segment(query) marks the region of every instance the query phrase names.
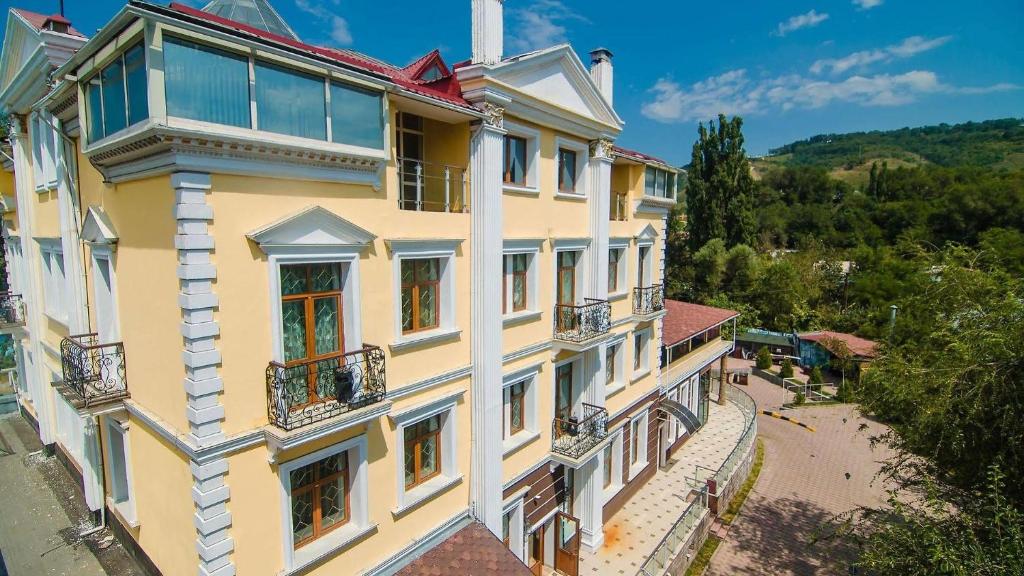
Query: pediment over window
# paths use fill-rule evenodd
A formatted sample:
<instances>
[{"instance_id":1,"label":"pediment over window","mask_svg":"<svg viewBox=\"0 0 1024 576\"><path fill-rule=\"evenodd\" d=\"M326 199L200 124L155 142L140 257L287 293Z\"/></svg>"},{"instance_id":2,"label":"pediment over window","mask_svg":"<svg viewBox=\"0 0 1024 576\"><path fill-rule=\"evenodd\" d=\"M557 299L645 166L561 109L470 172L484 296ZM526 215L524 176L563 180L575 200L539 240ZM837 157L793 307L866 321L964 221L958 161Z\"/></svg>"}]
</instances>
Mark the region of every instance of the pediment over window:
<instances>
[{"instance_id":1,"label":"pediment over window","mask_svg":"<svg viewBox=\"0 0 1024 576\"><path fill-rule=\"evenodd\" d=\"M641 232L637 234L636 239L640 241L646 240L651 241L658 237L657 230L649 223Z\"/></svg>"},{"instance_id":2,"label":"pediment over window","mask_svg":"<svg viewBox=\"0 0 1024 576\"><path fill-rule=\"evenodd\" d=\"M90 206L82 223L82 231L80 235L82 240L90 244L111 245L116 244L119 238L117 232L105 211L100 207L94 206Z\"/></svg>"},{"instance_id":3,"label":"pediment over window","mask_svg":"<svg viewBox=\"0 0 1024 576\"><path fill-rule=\"evenodd\" d=\"M375 235L322 207L314 205L262 227L247 234L247 238L258 244L265 252L269 249L291 247L336 247L363 248L376 239Z\"/></svg>"}]
</instances>

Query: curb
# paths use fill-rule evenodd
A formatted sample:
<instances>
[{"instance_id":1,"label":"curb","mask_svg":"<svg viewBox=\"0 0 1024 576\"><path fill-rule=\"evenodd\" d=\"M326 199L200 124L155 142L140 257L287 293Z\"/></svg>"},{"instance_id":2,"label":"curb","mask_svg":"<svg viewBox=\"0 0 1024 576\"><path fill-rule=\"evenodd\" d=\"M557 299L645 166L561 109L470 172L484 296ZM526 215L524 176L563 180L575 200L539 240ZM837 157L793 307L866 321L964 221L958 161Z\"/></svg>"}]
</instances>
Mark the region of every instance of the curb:
<instances>
[{"instance_id":1,"label":"curb","mask_svg":"<svg viewBox=\"0 0 1024 576\"><path fill-rule=\"evenodd\" d=\"M806 429L812 432L816 431L814 427L790 417L780 414L780 413L767 410L761 410L761 413L768 416L790 422Z\"/></svg>"}]
</instances>

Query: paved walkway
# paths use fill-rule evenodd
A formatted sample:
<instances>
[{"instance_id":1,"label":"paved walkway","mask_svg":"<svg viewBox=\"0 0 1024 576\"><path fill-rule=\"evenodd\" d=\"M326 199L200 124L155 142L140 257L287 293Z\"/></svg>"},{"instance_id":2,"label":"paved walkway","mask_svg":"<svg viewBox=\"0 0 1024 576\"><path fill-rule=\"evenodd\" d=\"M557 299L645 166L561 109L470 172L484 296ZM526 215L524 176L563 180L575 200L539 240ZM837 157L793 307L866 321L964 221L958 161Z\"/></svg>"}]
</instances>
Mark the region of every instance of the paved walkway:
<instances>
[{"instance_id":1,"label":"paved walkway","mask_svg":"<svg viewBox=\"0 0 1024 576\"><path fill-rule=\"evenodd\" d=\"M694 477L696 464L716 470L720 467L739 440L745 425L743 412L732 402L720 407L712 401L708 424L684 445L673 457L667 470L660 471L639 490L605 525L605 543L596 553L580 552L580 576L605 575L635 575L643 564L685 509L692 486L684 477Z\"/></svg>"},{"instance_id":2,"label":"paved walkway","mask_svg":"<svg viewBox=\"0 0 1024 576\"><path fill-rule=\"evenodd\" d=\"M91 526L91 519L80 494L73 485L70 476L54 456L48 458L37 452L41 448L37 435L18 413L0 417L0 575L8 573L12 576L62 575L75 576L135 576L143 573L106 530L84 540L77 535Z\"/></svg>"},{"instance_id":3,"label":"paved walkway","mask_svg":"<svg viewBox=\"0 0 1024 576\"><path fill-rule=\"evenodd\" d=\"M876 505L884 502L885 494L882 484L873 480L882 460L890 454L882 445L871 449L869 438L885 430L882 425L863 418L852 405L803 406L782 412L815 427L815 432L763 415L758 417L759 435L765 443L765 461L758 481L724 542L720 545L706 574L710 576L847 574L854 552L848 541L833 540L813 542L814 536L835 516L861 505ZM756 400L759 409L778 410L782 399L781 388L752 376L746 391ZM732 360L734 367L741 361Z\"/></svg>"}]
</instances>

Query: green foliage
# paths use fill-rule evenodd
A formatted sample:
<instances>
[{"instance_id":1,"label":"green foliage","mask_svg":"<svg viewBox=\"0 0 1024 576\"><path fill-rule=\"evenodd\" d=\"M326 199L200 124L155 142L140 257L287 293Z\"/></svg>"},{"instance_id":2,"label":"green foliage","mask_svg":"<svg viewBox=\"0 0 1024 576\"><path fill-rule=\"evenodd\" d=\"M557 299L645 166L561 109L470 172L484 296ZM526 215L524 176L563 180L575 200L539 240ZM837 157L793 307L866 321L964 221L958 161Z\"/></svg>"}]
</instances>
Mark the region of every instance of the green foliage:
<instances>
[{"instance_id":1,"label":"green foliage","mask_svg":"<svg viewBox=\"0 0 1024 576\"><path fill-rule=\"evenodd\" d=\"M693 255L693 265L694 277L693 282L695 295L702 301L708 299L718 292L723 280L725 272L725 262L726 254L724 241L719 238L712 238Z\"/></svg>"},{"instance_id":2,"label":"green foliage","mask_svg":"<svg viewBox=\"0 0 1024 576\"><path fill-rule=\"evenodd\" d=\"M697 251L713 239L723 239L727 246L753 243L756 230L756 219L754 215L754 183L746 153L743 148L742 119L734 116L730 121L723 115L719 115L717 127L714 121L709 122L707 128L701 123L698 128L699 136L693 147L691 162L688 171L686 203L687 207L687 230L690 250Z\"/></svg>"},{"instance_id":3,"label":"green foliage","mask_svg":"<svg viewBox=\"0 0 1024 576\"><path fill-rule=\"evenodd\" d=\"M814 366L811 371L809 375L809 384L819 384L823 383L823 376L821 370L819 366Z\"/></svg>"},{"instance_id":4,"label":"green foliage","mask_svg":"<svg viewBox=\"0 0 1024 576\"><path fill-rule=\"evenodd\" d=\"M760 261L757 254L750 246L743 244L737 244L728 250L724 257L724 284L730 293L742 297L749 295L755 286L760 272Z\"/></svg>"},{"instance_id":5,"label":"green foliage","mask_svg":"<svg viewBox=\"0 0 1024 576\"><path fill-rule=\"evenodd\" d=\"M780 376L784 378L792 378L794 375L794 371L792 363L789 358L784 358L781 364L780 371Z\"/></svg>"},{"instance_id":6,"label":"green foliage","mask_svg":"<svg viewBox=\"0 0 1024 576\"><path fill-rule=\"evenodd\" d=\"M793 405L800 406L806 403L806 397L803 392L797 392L793 401Z\"/></svg>"},{"instance_id":7,"label":"green foliage","mask_svg":"<svg viewBox=\"0 0 1024 576\"><path fill-rule=\"evenodd\" d=\"M758 351L756 357L756 367L763 370L771 369L772 363L771 352L767 346L762 346Z\"/></svg>"}]
</instances>

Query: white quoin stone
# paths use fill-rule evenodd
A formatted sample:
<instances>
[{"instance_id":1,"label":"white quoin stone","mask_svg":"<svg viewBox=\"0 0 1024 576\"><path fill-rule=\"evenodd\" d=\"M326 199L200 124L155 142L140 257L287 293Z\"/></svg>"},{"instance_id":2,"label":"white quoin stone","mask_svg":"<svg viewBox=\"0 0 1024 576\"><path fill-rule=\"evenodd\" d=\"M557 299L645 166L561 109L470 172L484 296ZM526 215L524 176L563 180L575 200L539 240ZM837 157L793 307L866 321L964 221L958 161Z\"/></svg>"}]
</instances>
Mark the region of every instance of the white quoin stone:
<instances>
[{"instance_id":1,"label":"white quoin stone","mask_svg":"<svg viewBox=\"0 0 1024 576\"><path fill-rule=\"evenodd\" d=\"M503 49L503 0L472 0L472 63L477 64L493 65L501 62Z\"/></svg>"},{"instance_id":2,"label":"white quoin stone","mask_svg":"<svg viewBox=\"0 0 1024 576\"><path fill-rule=\"evenodd\" d=\"M612 52L604 48L599 48L594 50L590 53L591 59L591 64L590 73L597 86L609 105L613 105L613 77Z\"/></svg>"}]
</instances>

